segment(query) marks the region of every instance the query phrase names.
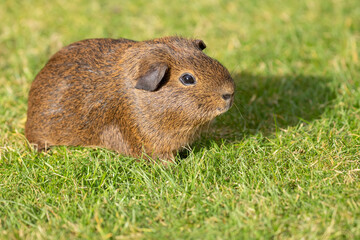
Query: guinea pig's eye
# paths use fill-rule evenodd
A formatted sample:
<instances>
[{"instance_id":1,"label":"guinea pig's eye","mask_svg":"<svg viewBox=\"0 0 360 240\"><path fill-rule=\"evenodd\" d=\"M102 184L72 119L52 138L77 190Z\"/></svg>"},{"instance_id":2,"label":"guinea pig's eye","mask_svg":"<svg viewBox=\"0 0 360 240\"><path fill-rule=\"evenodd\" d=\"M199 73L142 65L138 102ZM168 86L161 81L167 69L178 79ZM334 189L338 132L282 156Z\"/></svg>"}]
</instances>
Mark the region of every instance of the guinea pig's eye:
<instances>
[{"instance_id":1,"label":"guinea pig's eye","mask_svg":"<svg viewBox=\"0 0 360 240\"><path fill-rule=\"evenodd\" d=\"M196 82L195 78L190 73L186 73L182 75L181 75L179 79L183 85L187 86L190 85L194 85Z\"/></svg>"}]
</instances>

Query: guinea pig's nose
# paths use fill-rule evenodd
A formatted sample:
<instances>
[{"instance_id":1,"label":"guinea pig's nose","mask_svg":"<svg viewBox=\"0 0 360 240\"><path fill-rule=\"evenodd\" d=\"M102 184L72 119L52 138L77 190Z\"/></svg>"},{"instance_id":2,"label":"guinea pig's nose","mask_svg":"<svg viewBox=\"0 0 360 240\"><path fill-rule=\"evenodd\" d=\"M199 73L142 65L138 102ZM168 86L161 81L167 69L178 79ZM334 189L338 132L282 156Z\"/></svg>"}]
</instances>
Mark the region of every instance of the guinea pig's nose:
<instances>
[{"instance_id":1,"label":"guinea pig's nose","mask_svg":"<svg viewBox=\"0 0 360 240\"><path fill-rule=\"evenodd\" d=\"M232 94L224 94L223 93L222 98L227 101L228 100L232 97Z\"/></svg>"}]
</instances>

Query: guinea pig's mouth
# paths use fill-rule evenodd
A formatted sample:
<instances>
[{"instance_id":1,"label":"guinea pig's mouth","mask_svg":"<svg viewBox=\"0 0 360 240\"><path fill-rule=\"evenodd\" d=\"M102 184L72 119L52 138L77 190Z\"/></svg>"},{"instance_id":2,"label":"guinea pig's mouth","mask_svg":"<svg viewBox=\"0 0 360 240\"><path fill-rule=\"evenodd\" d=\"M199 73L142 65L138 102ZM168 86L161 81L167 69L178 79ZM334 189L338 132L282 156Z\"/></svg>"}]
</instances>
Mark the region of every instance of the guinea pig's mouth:
<instances>
[{"instance_id":1,"label":"guinea pig's mouth","mask_svg":"<svg viewBox=\"0 0 360 240\"><path fill-rule=\"evenodd\" d=\"M224 113L228 111L231 107L231 105L229 104L223 108L219 108L221 107L217 108L217 112L218 114L216 115L219 115Z\"/></svg>"},{"instance_id":2,"label":"guinea pig's mouth","mask_svg":"<svg viewBox=\"0 0 360 240\"><path fill-rule=\"evenodd\" d=\"M233 99L230 100L232 101L225 103L227 104L223 107L219 107L218 106L217 111L220 112L220 114L224 113L230 109L233 104Z\"/></svg>"}]
</instances>

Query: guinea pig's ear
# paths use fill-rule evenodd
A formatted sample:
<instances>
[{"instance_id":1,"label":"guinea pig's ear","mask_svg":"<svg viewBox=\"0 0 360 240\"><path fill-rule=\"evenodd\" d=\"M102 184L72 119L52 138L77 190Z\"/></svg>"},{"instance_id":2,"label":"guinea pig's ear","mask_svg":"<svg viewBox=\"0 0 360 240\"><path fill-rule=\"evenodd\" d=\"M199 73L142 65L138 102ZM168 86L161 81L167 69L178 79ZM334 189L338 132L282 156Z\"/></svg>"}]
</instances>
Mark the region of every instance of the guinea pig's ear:
<instances>
[{"instance_id":1,"label":"guinea pig's ear","mask_svg":"<svg viewBox=\"0 0 360 240\"><path fill-rule=\"evenodd\" d=\"M148 91L155 91L158 87L166 72L168 68L167 64L163 63L157 63L150 65L149 69L142 69L145 71L141 71L140 75L137 81L135 88L138 89L142 89Z\"/></svg>"},{"instance_id":2,"label":"guinea pig's ear","mask_svg":"<svg viewBox=\"0 0 360 240\"><path fill-rule=\"evenodd\" d=\"M201 40L197 39L196 41L195 39L195 43L196 45L201 51L205 49L206 47L206 45L203 40Z\"/></svg>"}]
</instances>

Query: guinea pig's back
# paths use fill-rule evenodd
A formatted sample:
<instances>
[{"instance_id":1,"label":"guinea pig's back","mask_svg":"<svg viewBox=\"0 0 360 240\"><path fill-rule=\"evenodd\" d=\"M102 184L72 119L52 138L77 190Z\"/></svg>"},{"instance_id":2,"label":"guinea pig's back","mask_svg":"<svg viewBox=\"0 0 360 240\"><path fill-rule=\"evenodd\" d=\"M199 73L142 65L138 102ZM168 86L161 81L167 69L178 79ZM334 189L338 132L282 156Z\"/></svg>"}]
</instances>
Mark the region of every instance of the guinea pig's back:
<instances>
[{"instance_id":1,"label":"guinea pig's back","mask_svg":"<svg viewBox=\"0 0 360 240\"><path fill-rule=\"evenodd\" d=\"M65 47L51 57L49 61L39 73L32 84L29 94L27 122L25 128L25 134L29 141L38 144L41 149L43 141L51 145L60 144L66 144L77 145L77 143L92 142L91 138L94 125L98 119L92 119L91 112L100 110L104 100L105 90L110 88L105 83L104 78L112 74L114 63L117 61L122 50L127 48L132 45L135 41L124 39L90 39L77 42Z\"/></svg>"}]
</instances>

